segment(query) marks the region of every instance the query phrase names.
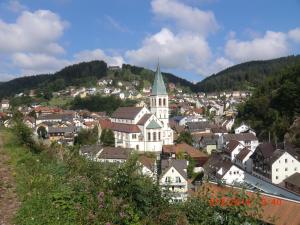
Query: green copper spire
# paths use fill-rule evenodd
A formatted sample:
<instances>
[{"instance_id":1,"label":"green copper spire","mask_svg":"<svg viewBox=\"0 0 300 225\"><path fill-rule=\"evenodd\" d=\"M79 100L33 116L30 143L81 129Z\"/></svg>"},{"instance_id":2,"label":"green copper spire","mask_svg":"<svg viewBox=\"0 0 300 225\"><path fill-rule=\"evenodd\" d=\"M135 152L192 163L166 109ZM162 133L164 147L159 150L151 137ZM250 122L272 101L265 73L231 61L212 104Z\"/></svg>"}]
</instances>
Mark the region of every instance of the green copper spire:
<instances>
[{"instance_id":1,"label":"green copper spire","mask_svg":"<svg viewBox=\"0 0 300 225\"><path fill-rule=\"evenodd\" d=\"M154 81L153 83L151 95L167 95L166 87L165 86L160 69L159 63L158 62L157 69L155 75Z\"/></svg>"}]
</instances>

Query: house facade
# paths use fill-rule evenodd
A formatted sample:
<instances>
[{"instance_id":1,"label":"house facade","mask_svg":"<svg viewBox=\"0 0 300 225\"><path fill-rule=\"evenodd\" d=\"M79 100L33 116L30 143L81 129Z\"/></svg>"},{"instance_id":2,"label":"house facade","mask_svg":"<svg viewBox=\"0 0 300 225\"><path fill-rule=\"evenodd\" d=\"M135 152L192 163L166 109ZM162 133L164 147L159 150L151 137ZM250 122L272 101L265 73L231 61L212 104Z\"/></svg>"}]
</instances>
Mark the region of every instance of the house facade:
<instances>
[{"instance_id":1,"label":"house facade","mask_svg":"<svg viewBox=\"0 0 300 225\"><path fill-rule=\"evenodd\" d=\"M181 201L185 201L187 198L188 185L187 176L187 172L188 160L183 160L167 159L161 161L161 175L159 179L159 184L161 187L163 191L167 191L170 193L172 201L177 202Z\"/></svg>"}]
</instances>

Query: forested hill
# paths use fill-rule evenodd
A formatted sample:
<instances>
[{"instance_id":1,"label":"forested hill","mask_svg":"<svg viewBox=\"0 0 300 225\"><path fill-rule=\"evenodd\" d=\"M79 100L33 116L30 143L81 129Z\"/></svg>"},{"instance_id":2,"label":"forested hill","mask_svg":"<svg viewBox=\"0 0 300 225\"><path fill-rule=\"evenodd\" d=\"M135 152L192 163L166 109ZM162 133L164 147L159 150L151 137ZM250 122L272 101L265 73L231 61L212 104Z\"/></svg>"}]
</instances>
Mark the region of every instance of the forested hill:
<instances>
[{"instance_id":1,"label":"forested hill","mask_svg":"<svg viewBox=\"0 0 300 225\"><path fill-rule=\"evenodd\" d=\"M288 131L293 139L289 141L300 147L300 134L299 129L297 134L289 129L295 120L300 117L300 61L298 65L292 66L283 70L275 76L268 78L261 82L261 83L253 94L251 98L244 104L239 107L239 111L237 119L237 124L243 121L251 125L251 126L257 133L258 137L262 140L268 140L269 135L274 142L279 141L283 141L285 135Z\"/></svg>"},{"instance_id":2,"label":"forested hill","mask_svg":"<svg viewBox=\"0 0 300 225\"><path fill-rule=\"evenodd\" d=\"M26 93L35 88L39 92L48 93L61 90L68 86L91 86L96 85L98 79L106 77L117 80L131 81L136 80L152 82L154 78L154 72L145 68L133 66L126 64L123 65L121 70L113 71L109 71L107 64L103 61L93 61L89 62L84 62L66 67L58 72L51 74L44 74L17 78L7 82L0 83L0 98L12 96L21 92ZM188 81L169 73L163 73L166 82L172 82L186 88L194 90L194 84ZM145 82L141 82L142 86Z\"/></svg>"},{"instance_id":3,"label":"forested hill","mask_svg":"<svg viewBox=\"0 0 300 225\"><path fill-rule=\"evenodd\" d=\"M208 77L200 82L196 83L196 90L204 92L211 92L229 90L241 90L250 89L250 90L260 84L264 78L276 75L279 72L283 69L287 67L291 67L295 65L300 62L300 55L296 56L292 56L284 57L276 59L260 61L254 61L248 62L233 66L218 73Z\"/></svg>"}]
</instances>

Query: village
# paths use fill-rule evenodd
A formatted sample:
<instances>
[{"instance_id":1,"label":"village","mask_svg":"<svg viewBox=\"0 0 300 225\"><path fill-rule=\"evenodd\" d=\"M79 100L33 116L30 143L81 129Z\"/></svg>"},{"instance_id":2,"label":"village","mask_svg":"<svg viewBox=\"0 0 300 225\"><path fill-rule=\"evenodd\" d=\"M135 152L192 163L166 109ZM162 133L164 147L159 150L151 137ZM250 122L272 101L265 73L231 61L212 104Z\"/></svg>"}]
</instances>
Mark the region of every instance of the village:
<instances>
[{"instance_id":1,"label":"village","mask_svg":"<svg viewBox=\"0 0 300 225\"><path fill-rule=\"evenodd\" d=\"M300 201L300 159L294 148L284 143L259 142L255 130L245 123L235 124L235 118L237 114L237 105L249 97L252 93L239 91L219 93L185 93L173 83L168 83L166 87L158 64L153 85L139 92L134 88L134 84L127 84L120 81L113 85L113 80L105 79L98 81L98 87L74 89L70 88L53 94L54 96L61 95L78 96L82 98L99 93L106 96L116 95L121 99L135 99L138 103L133 107L120 107L110 115L105 112L91 112L87 110L67 110L57 107L35 105L18 108L23 116L23 122L33 130L36 139L48 144L55 143L66 146L73 146L77 136L83 130L97 130L98 140L96 144L80 146L79 153L88 159L94 161L120 164L129 159L132 154L138 154L138 162L141 167L141 173L150 177L161 186L162 190L170 191L172 201L177 202L184 201L196 191L206 181L213 185L223 185L238 188L244 188L251 192L259 191L270 198L279 197L284 201ZM10 102L4 98L1 103L1 117L3 126L8 127L12 126ZM113 144L108 146L100 140L101 135L109 130L113 132ZM114 67L109 69L114 70L119 69Z\"/></svg>"}]
</instances>

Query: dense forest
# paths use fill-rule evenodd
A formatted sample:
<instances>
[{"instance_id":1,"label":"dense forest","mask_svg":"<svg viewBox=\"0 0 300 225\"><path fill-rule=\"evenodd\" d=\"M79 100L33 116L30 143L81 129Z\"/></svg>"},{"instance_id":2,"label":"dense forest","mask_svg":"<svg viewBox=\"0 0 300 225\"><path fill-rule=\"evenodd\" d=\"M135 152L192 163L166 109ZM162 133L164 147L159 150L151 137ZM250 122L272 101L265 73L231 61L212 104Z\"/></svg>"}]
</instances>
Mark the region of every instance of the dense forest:
<instances>
[{"instance_id":1,"label":"dense forest","mask_svg":"<svg viewBox=\"0 0 300 225\"><path fill-rule=\"evenodd\" d=\"M297 117L300 116L300 61L298 64L292 67L286 68L274 76L267 78L258 87L251 98L239 107L239 111L237 119L237 122L245 121L250 124L252 128L254 128L260 138L264 140L268 140L269 134L273 141L283 141L284 136ZM295 143L300 143L300 136L295 138L299 138L299 140L294 140Z\"/></svg>"},{"instance_id":2,"label":"dense forest","mask_svg":"<svg viewBox=\"0 0 300 225\"><path fill-rule=\"evenodd\" d=\"M0 83L0 98L12 96L19 93L29 93L30 90L35 89L39 95L48 96L53 92L61 90L69 86L85 86L87 87L96 85L97 80L109 76L109 78L117 80L131 81L135 80L152 82L154 78L154 72L145 68L133 66L126 64L123 65L121 70L113 71L109 71L106 63L102 61L92 61L90 62L84 62L66 67L60 71L53 74L36 75L17 78L7 82ZM192 83L169 73L163 73L166 82L173 82L176 84L193 90L194 86ZM141 82L142 86L145 82Z\"/></svg>"},{"instance_id":3,"label":"dense forest","mask_svg":"<svg viewBox=\"0 0 300 225\"><path fill-rule=\"evenodd\" d=\"M246 62L238 65L233 66L218 73L208 77L200 82L196 84L195 90L203 92L210 92L230 90L251 90L261 83L264 78L270 77L275 75L284 68L292 67L300 62L300 55L294 56L284 57L276 59L271 60Z\"/></svg>"},{"instance_id":4,"label":"dense forest","mask_svg":"<svg viewBox=\"0 0 300 225\"><path fill-rule=\"evenodd\" d=\"M97 95L93 96L89 96L85 98L76 97L71 103L71 109L75 109L75 110L79 109L88 110L94 112L104 111L110 114L115 111L118 107L133 106L137 103L135 100L132 100L128 99L124 101L117 97L113 96L104 96Z\"/></svg>"}]
</instances>

